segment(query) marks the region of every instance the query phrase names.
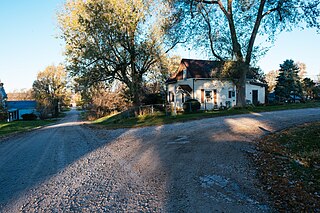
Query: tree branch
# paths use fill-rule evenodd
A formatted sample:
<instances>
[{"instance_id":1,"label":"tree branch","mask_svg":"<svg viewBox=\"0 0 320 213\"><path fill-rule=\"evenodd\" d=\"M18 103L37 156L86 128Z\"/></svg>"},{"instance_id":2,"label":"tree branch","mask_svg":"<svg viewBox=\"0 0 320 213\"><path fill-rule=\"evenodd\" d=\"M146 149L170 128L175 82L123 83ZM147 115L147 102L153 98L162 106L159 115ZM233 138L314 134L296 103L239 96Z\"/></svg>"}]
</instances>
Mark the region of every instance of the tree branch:
<instances>
[{"instance_id":1,"label":"tree branch","mask_svg":"<svg viewBox=\"0 0 320 213\"><path fill-rule=\"evenodd\" d=\"M266 16L275 11L278 11L278 7L271 9L265 12L262 16L262 18Z\"/></svg>"},{"instance_id":2,"label":"tree branch","mask_svg":"<svg viewBox=\"0 0 320 213\"><path fill-rule=\"evenodd\" d=\"M189 40L186 39L185 41L178 41L180 40L177 41L170 47L164 52L167 53L175 47L176 45L185 43Z\"/></svg>"},{"instance_id":3,"label":"tree branch","mask_svg":"<svg viewBox=\"0 0 320 213\"><path fill-rule=\"evenodd\" d=\"M233 18L232 5L232 1L234 0L228 0L228 11L226 16L228 19L228 20L230 31L232 42L233 47L233 51L236 56L236 60L239 61L243 61L243 56L241 51L241 47L238 41L237 35ZM220 3L222 5L221 1L219 1Z\"/></svg>"},{"instance_id":4,"label":"tree branch","mask_svg":"<svg viewBox=\"0 0 320 213\"><path fill-rule=\"evenodd\" d=\"M223 4L221 0L210 0L212 1L204 0L194 0L198 2L198 3L211 4L217 4L222 12L223 12L228 21L230 31L232 42L233 47L233 51L236 56L236 59L239 61L243 61L243 56L241 51L241 47L238 41L237 35L233 18L232 9L232 1L234 0L228 0L227 11Z\"/></svg>"},{"instance_id":5,"label":"tree branch","mask_svg":"<svg viewBox=\"0 0 320 213\"><path fill-rule=\"evenodd\" d=\"M212 1L206 0L194 0L199 3L212 4L219 4L220 0L210 0Z\"/></svg>"},{"instance_id":6,"label":"tree branch","mask_svg":"<svg viewBox=\"0 0 320 213\"><path fill-rule=\"evenodd\" d=\"M214 56L215 57L221 61L223 61L223 58L221 57L217 54L216 53L214 49L212 34L212 30L209 17L208 11L204 8L203 9L206 14L204 15L201 10L201 14L203 17L208 26L208 30L210 45L211 51Z\"/></svg>"},{"instance_id":7,"label":"tree branch","mask_svg":"<svg viewBox=\"0 0 320 213\"><path fill-rule=\"evenodd\" d=\"M251 35L248 46L247 51L246 58L245 60L246 64L250 64L251 60L253 47L258 31L259 27L260 27L261 21L263 17L263 11L266 1L267 0L261 0L260 3L257 15L257 19L256 19L254 27L252 32Z\"/></svg>"}]
</instances>

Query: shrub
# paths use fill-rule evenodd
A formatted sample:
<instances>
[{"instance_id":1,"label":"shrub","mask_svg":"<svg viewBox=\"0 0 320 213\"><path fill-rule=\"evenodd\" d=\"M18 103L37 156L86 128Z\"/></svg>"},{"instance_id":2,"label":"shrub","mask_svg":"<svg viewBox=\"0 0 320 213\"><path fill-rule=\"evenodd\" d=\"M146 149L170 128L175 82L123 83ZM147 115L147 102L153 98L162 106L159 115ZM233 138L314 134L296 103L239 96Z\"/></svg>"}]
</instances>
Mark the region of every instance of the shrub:
<instances>
[{"instance_id":1,"label":"shrub","mask_svg":"<svg viewBox=\"0 0 320 213\"><path fill-rule=\"evenodd\" d=\"M146 94L143 100L142 99L142 103L144 103L146 105L161 104L165 103L164 102L164 97L160 94L162 93L153 93L151 94Z\"/></svg>"},{"instance_id":2,"label":"shrub","mask_svg":"<svg viewBox=\"0 0 320 213\"><path fill-rule=\"evenodd\" d=\"M7 120L8 116L8 112L7 111L2 104L0 100L0 121L4 121Z\"/></svg>"},{"instance_id":3,"label":"shrub","mask_svg":"<svg viewBox=\"0 0 320 213\"><path fill-rule=\"evenodd\" d=\"M201 105L199 101L195 99L190 99L188 100L183 103L183 106L184 112L195 112L199 110L200 110Z\"/></svg>"},{"instance_id":4,"label":"shrub","mask_svg":"<svg viewBox=\"0 0 320 213\"><path fill-rule=\"evenodd\" d=\"M23 119L24 120L36 120L37 119L37 115L33 114L35 113L32 113L28 114L24 114L21 116Z\"/></svg>"},{"instance_id":5,"label":"shrub","mask_svg":"<svg viewBox=\"0 0 320 213\"><path fill-rule=\"evenodd\" d=\"M7 112L5 111L1 111L0 109L0 121L4 121L7 120L8 116Z\"/></svg>"}]
</instances>

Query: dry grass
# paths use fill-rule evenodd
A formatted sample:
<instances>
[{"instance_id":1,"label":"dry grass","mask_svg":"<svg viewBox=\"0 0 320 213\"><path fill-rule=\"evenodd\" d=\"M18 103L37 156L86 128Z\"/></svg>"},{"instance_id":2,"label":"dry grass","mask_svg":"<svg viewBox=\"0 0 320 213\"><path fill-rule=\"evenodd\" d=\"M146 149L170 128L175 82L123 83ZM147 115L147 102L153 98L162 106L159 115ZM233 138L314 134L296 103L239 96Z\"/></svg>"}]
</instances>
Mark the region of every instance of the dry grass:
<instances>
[{"instance_id":1,"label":"dry grass","mask_svg":"<svg viewBox=\"0 0 320 213\"><path fill-rule=\"evenodd\" d=\"M258 165L260 177L266 189L270 194L274 201L275 206L280 212L284 211L295 212L320 212L320 122L315 122L284 130L280 132L267 136L260 141L259 146L260 154L255 157L255 161Z\"/></svg>"}]
</instances>

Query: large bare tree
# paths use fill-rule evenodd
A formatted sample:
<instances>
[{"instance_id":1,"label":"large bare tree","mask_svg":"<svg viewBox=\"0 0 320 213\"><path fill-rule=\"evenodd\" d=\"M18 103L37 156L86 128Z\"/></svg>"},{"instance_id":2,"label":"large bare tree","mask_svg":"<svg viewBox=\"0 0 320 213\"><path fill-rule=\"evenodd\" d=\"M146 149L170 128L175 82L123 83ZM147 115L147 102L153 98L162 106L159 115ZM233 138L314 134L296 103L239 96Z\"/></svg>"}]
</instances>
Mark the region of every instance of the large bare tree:
<instances>
[{"instance_id":1,"label":"large bare tree","mask_svg":"<svg viewBox=\"0 0 320 213\"><path fill-rule=\"evenodd\" d=\"M319 29L319 14L320 16L319 6L320 0L168 0L172 9L172 22L167 25L170 30L169 36L175 43L178 37L182 41L188 41L196 47L209 49L213 58L222 61L226 61L226 69L234 79L237 86L237 105L241 107L245 105L245 90L246 76L252 63L256 60L259 55L265 53L265 48L260 44L256 44L258 35L262 39L266 39L272 42L281 31L286 30L291 30L295 27L314 27Z\"/></svg>"},{"instance_id":2,"label":"large bare tree","mask_svg":"<svg viewBox=\"0 0 320 213\"><path fill-rule=\"evenodd\" d=\"M142 86L143 77L150 69L153 66L160 61L164 52L162 49L162 40L163 31L161 26L164 19L159 18L164 10L161 5L156 5L154 1L136 0L69 0L66 4L63 11L59 14L59 21L62 32L62 36L66 42L67 69L72 76L84 79L87 86L101 82L110 83L114 80L121 81L126 85L133 104L139 105L141 100Z\"/></svg>"}]
</instances>

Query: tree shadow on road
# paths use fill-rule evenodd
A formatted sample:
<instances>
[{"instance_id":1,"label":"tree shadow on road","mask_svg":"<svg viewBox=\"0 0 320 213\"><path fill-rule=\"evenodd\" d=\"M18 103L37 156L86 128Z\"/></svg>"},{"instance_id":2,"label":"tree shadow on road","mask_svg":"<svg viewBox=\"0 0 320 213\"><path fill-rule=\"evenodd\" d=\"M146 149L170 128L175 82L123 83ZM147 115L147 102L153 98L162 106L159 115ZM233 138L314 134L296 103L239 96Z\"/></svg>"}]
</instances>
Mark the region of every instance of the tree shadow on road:
<instances>
[{"instance_id":1,"label":"tree shadow on road","mask_svg":"<svg viewBox=\"0 0 320 213\"><path fill-rule=\"evenodd\" d=\"M21 151L6 160L8 166L0 165L6 175L1 177L1 194L1 202L12 200L6 207L21 208L25 211L36 209L44 211L54 209L72 211L105 211L110 212L117 211L130 212L134 211L151 212L199 212L226 211L250 211L259 212L270 211L269 200L266 194L258 187L259 183L256 177L256 169L247 156L255 153L255 139L270 132L310 119L310 117L301 115L298 120L294 113L288 117L284 116L280 118L281 113L276 112L272 115L268 113L222 117L151 127L132 129L107 130L103 129L90 129L81 126L67 125L54 126L36 132L30 133L29 137L34 137L42 131L46 136L35 148L26 151L23 157L19 157L25 147L31 146L32 140L22 147ZM21 164L13 170L9 162L17 158ZM8 146L8 151L16 149L17 143L23 142L23 138L17 138L13 146ZM8 192L11 188L6 183L15 185L13 193ZM36 167L30 166L22 167L30 162L35 162ZM21 169L15 180L7 180L16 174ZM37 156L32 156L33 151L44 154ZM54 140L59 137L64 139L62 141ZM24 185L23 180L29 183ZM51 155L45 153L56 153ZM24 159L28 159L25 164Z\"/></svg>"}]
</instances>

